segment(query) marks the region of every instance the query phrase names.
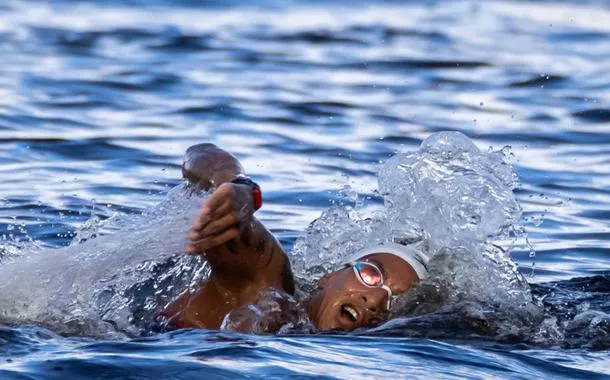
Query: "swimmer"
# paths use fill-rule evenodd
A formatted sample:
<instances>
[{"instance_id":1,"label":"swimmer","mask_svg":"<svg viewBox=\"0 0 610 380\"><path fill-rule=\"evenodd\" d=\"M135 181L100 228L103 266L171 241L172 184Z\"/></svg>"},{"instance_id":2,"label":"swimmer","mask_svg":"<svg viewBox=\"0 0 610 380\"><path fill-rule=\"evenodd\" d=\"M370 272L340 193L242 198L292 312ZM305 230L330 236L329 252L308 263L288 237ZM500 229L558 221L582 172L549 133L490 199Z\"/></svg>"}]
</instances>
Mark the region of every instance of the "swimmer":
<instances>
[{"instance_id":1,"label":"swimmer","mask_svg":"<svg viewBox=\"0 0 610 380\"><path fill-rule=\"evenodd\" d=\"M231 154L211 144L198 144L187 149L182 174L191 185L213 192L205 203L189 231L186 252L190 255L204 255L212 270L209 278L193 293L186 291L160 313L170 325L179 328L196 328L219 329L226 315L237 309L256 303L261 293L270 289L290 295L295 294L295 282L288 257L277 240L253 214L262 204L261 191L257 184L247 177L239 161ZM405 292L426 275L426 255L412 247L393 243L370 247L358 252L340 269L321 277L313 294L299 304L318 330L350 331L360 327L372 327L383 321L391 305L392 297Z\"/></svg>"}]
</instances>

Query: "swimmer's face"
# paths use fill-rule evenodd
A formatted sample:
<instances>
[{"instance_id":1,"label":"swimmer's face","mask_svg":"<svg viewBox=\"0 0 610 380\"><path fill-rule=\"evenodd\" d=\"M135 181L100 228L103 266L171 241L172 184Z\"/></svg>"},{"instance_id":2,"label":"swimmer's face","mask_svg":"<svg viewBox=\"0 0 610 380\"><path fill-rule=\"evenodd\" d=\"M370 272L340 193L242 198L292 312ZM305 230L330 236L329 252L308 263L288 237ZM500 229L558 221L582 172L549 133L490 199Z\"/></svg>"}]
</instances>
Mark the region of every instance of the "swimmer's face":
<instances>
[{"instance_id":1,"label":"swimmer's face","mask_svg":"<svg viewBox=\"0 0 610 380\"><path fill-rule=\"evenodd\" d=\"M327 274L320 279L317 290L312 296L308 304L307 311L314 324L321 330L333 330L350 331L360 327L371 327L383 321L387 313L388 292L380 287L369 287L362 283L358 278L352 267L347 267L337 271ZM418 278L412 267L397 256L387 253L376 253L362 257L360 261L370 262L376 265L382 272L385 284L389 287L394 295L407 291Z\"/></svg>"}]
</instances>

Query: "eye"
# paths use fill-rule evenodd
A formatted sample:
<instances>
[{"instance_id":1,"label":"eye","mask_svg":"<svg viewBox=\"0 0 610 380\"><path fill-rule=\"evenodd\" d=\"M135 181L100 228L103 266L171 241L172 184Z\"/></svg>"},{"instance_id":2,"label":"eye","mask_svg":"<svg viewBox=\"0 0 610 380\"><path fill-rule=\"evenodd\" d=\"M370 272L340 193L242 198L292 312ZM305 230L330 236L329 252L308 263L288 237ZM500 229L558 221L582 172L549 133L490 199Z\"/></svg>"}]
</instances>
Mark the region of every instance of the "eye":
<instances>
[{"instance_id":1,"label":"eye","mask_svg":"<svg viewBox=\"0 0 610 380\"><path fill-rule=\"evenodd\" d=\"M383 280L382 275L379 270L374 266L370 264L366 263L361 263L358 266L358 273L360 277L365 284L369 286L376 287L381 286Z\"/></svg>"}]
</instances>

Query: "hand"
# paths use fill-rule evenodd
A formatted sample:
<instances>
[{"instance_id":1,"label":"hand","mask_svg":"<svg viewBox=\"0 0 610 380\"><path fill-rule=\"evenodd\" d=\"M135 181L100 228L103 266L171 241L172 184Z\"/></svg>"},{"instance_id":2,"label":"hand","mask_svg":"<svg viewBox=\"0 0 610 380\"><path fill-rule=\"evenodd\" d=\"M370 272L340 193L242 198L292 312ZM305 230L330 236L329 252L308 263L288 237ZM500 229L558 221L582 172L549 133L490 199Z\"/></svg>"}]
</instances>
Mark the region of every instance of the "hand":
<instances>
[{"instance_id":1,"label":"hand","mask_svg":"<svg viewBox=\"0 0 610 380\"><path fill-rule=\"evenodd\" d=\"M254 209L252 190L249 186L230 183L224 183L216 189L216 190L203 205L201 212L195 220L188 234L190 242L186 247L186 251L188 255L200 254L208 250L222 245L239 236L240 226L241 223L250 219L255 210Z\"/></svg>"}]
</instances>

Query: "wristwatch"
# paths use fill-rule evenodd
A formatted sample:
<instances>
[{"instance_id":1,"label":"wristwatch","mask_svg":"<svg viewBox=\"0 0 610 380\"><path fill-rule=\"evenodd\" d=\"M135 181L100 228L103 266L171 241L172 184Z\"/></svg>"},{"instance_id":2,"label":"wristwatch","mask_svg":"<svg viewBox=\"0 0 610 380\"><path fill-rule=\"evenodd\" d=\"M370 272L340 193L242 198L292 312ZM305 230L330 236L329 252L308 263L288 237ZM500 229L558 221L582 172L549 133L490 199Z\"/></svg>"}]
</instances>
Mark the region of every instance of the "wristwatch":
<instances>
[{"instance_id":1,"label":"wristwatch","mask_svg":"<svg viewBox=\"0 0 610 380\"><path fill-rule=\"evenodd\" d=\"M252 194L254 206L254 210L257 210L261 208L263 203L262 192L260 186L255 182L251 178L244 175L238 175L235 179L230 182L241 185L245 185L249 186L252 190Z\"/></svg>"}]
</instances>

